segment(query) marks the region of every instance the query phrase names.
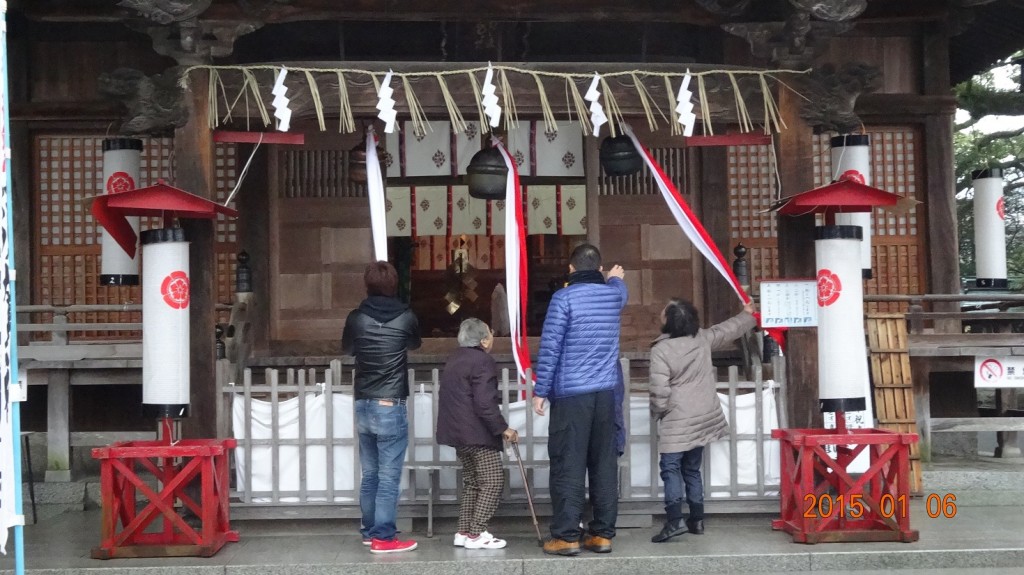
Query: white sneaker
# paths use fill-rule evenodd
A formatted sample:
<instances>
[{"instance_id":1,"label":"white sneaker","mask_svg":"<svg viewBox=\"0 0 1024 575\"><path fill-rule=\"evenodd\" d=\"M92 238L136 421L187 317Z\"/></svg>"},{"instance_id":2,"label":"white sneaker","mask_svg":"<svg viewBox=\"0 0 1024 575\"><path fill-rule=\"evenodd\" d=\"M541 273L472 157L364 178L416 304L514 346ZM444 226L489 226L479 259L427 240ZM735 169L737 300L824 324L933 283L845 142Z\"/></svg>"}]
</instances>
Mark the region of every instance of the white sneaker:
<instances>
[{"instance_id":1,"label":"white sneaker","mask_svg":"<svg viewBox=\"0 0 1024 575\"><path fill-rule=\"evenodd\" d=\"M466 538L464 545L465 549L503 549L508 543L504 540L493 537L489 532L485 531L475 538Z\"/></svg>"},{"instance_id":2,"label":"white sneaker","mask_svg":"<svg viewBox=\"0 0 1024 575\"><path fill-rule=\"evenodd\" d=\"M468 536L458 532L456 532L453 539L453 546L460 547L464 547L467 540Z\"/></svg>"}]
</instances>

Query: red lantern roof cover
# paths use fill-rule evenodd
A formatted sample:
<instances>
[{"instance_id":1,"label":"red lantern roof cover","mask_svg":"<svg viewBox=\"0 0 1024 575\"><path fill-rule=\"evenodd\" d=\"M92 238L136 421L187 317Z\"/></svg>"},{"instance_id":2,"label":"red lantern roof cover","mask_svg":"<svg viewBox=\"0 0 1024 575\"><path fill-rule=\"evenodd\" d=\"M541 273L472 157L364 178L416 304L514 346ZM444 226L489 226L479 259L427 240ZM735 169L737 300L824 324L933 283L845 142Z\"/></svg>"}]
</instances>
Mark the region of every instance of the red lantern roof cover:
<instances>
[{"instance_id":1,"label":"red lantern roof cover","mask_svg":"<svg viewBox=\"0 0 1024 575\"><path fill-rule=\"evenodd\" d=\"M92 215L130 256L134 257L138 237L127 220L127 216L150 216L191 219L213 219L220 213L230 217L237 217L237 211L167 184L161 180L156 184L148 187L93 197L91 209Z\"/></svg>"},{"instance_id":2,"label":"red lantern roof cover","mask_svg":"<svg viewBox=\"0 0 1024 575\"><path fill-rule=\"evenodd\" d=\"M769 211L777 211L781 214L790 215L803 215L813 213L830 213L869 212L875 207L894 207L898 210L906 208L918 202L850 179L843 179L831 184L781 199L773 203Z\"/></svg>"}]
</instances>

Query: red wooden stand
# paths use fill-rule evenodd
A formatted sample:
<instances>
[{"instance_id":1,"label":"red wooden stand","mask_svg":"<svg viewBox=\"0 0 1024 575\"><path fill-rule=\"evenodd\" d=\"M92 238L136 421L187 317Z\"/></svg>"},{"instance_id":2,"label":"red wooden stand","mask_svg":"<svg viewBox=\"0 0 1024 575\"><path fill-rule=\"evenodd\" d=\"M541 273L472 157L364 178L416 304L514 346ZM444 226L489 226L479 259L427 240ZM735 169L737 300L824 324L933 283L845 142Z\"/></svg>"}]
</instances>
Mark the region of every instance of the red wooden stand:
<instances>
[{"instance_id":1,"label":"red wooden stand","mask_svg":"<svg viewBox=\"0 0 1024 575\"><path fill-rule=\"evenodd\" d=\"M886 430L864 428L860 429L777 429L772 431L772 438L780 439L781 455L780 518L772 522L773 529L785 531L793 536L794 542L814 544L819 542L918 541L919 532L910 528L909 447L918 441L917 433L896 433ZM857 478L847 472L850 463L866 448L870 454L870 467ZM835 459L826 452L825 445L836 445L837 453ZM837 414L837 421L844 419L843 414Z\"/></svg>"},{"instance_id":2,"label":"red wooden stand","mask_svg":"<svg viewBox=\"0 0 1024 575\"><path fill-rule=\"evenodd\" d=\"M101 462L102 540L100 546L92 550L91 557L99 559L138 557L213 556L228 542L237 542L240 535L229 527L229 477L228 452L238 444L235 439L217 440L196 439L178 441L172 445L166 441L142 441L117 443L107 447L93 449L92 456ZM198 531L186 524L174 506L178 501L202 520ZM157 479L159 493L149 486L137 472L147 472ZM199 502L195 501L186 490L193 481L198 482ZM136 492L142 494L148 502L141 511L137 510ZM149 529L157 518L162 518L162 528Z\"/></svg>"}]
</instances>

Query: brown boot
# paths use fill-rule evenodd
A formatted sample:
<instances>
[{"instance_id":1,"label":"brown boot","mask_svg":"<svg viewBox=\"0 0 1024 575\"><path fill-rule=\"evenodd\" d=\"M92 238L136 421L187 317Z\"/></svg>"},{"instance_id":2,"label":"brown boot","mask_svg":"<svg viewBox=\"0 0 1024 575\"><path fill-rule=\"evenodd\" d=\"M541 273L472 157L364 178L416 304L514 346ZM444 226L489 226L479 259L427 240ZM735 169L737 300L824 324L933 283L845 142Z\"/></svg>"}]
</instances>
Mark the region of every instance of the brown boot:
<instances>
[{"instance_id":1,"label":"brown boot","mask_svg":"<svg viewBox=\"0 0 1024 575\"><path fill-rule=\"evenodd\" d=\"M589 535L589 534L584 537L583 547L588 550L597 553L610 553L612 550L612 543L610 539L594 535Z\"/></svg>"},{"instance_id":2,"label":"brown boot","mask_svg":"<svg viewBox=\"0 0 1024 575\"><path fill-rule=\"evenodd\" d=\"M544 553L553 555L572 556L578 555L580 552L580 546L578 542L572 542L554 538L552 538L545 542L543 546Z\"/></svg>"}]
</instances>

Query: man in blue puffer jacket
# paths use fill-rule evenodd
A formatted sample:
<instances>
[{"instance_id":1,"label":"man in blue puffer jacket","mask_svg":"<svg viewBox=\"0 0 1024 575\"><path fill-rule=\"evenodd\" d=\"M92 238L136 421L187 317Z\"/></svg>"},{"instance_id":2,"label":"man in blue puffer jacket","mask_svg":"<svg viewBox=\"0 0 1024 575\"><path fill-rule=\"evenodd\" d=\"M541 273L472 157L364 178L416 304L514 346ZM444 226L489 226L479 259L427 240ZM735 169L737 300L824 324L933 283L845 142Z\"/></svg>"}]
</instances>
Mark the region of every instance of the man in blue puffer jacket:
<instances>
[{"instance_id":1,"label":"man in blue puffer jacket","mask_svg":"<svg viewBox=\"0 0 1024 575\"><path fill-rule=\"evenodd\" d=\"M593 245L585 244L575 248L570 258L568 286L555 293L547 310L536 368L534 411L543 416L545 399L551 402L549 428L550 486L553 509L550 540L543 546L546 554L575 555L580 552L580 524L585 502L584 485L589 473L590 498L595 518L589 523L582 547L600 553L610 552L615 531L618 498L617 477L617 400L621 408L623 385L619 362L620 314L628 299L623 268L617 265L610 270L606 281L602 271L600 252Z\"/></svg>"}]
</instances>

